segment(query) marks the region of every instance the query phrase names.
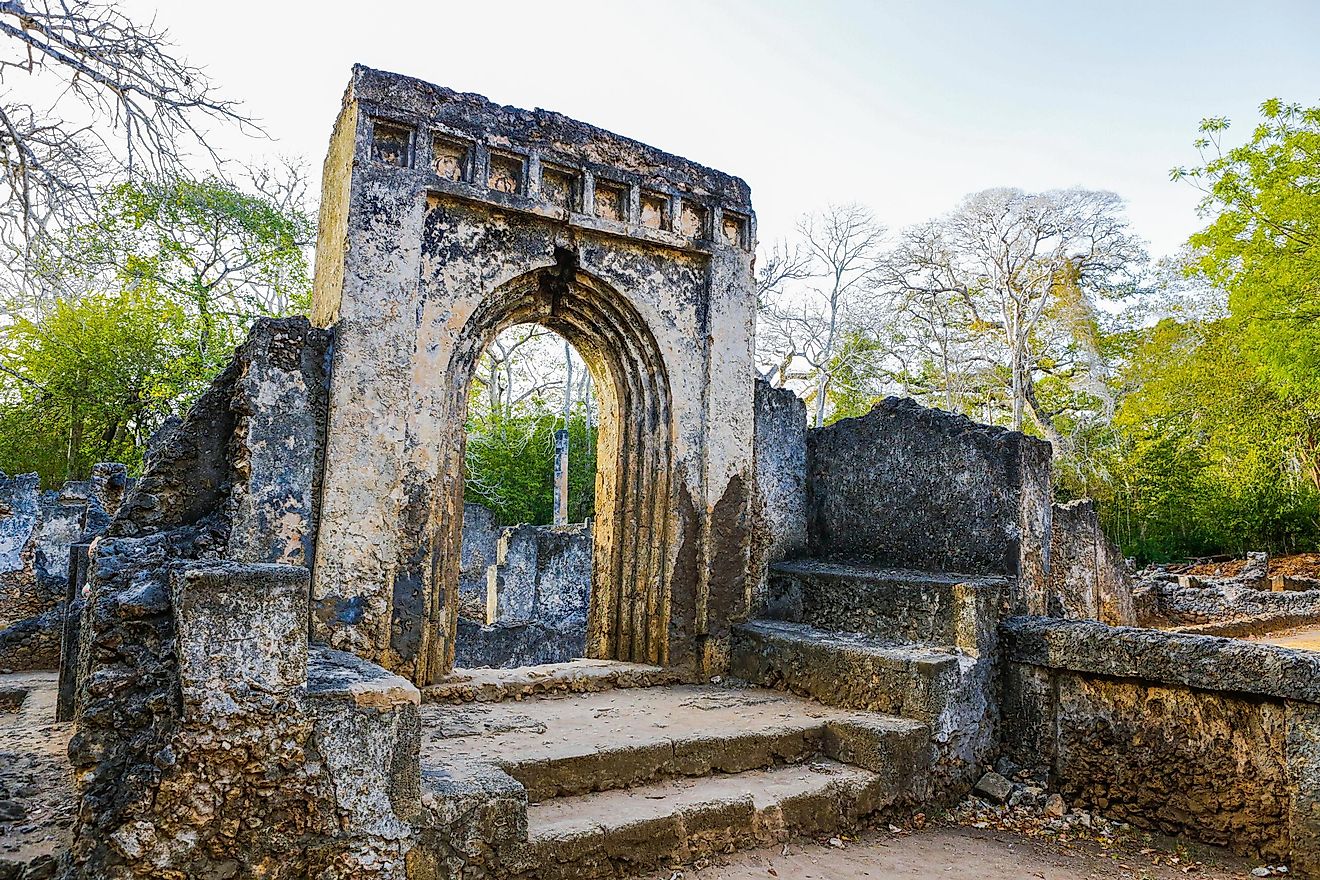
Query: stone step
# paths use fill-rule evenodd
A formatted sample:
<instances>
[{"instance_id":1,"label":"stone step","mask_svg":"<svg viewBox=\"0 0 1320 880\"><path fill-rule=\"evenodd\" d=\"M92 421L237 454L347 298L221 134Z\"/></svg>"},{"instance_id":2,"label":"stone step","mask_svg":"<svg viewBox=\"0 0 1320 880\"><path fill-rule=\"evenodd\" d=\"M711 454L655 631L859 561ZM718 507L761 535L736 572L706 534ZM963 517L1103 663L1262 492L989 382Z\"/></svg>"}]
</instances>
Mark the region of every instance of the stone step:
<instances>
[{"instance_id":1,"label":"stone step","mask_svg":"<svg viewBox=\"0 0 1320 880\"><path fill-rule=\"evenodd\" d=\"M886 713L929 723L939 718L972 659L952 649L913 644L898 645L861 634L824 631L804 624L775 620L754 620L733 627L731 675L758 685L784 689L837 707Z\"/></svg>"},{"instance_id":2,"label":"stone step","mask_svg":"<svg viewBox=\"0 0 1320 880\"><path fill-rule=\"evenodd\" d=\"M840 708L884 713L921 721L930 733L931 786L956 793L970 783L992 747L991 684L993 670L991 655L919 644L897 644L865 634L824 631L805 624L774 620L753 620L732 628L731 673L756 685L783 689Z\"/></svg>"},{"instance_id":3,"label":"stone step","mask_svg":"<svg viewBox=\"0 0 1320 880\"><path fill-rule=\"evenodd\" d=\"M528 807L528 841L511 849L507 863L514 875L539 880L624 877L690 863L698 858L735 849L784 841L792 833L834 835L895 804L894 786L885 772L875 772L823 758L805 764L694 779L669 780L641 787L556 799Z\"/></svg>"},{"instance_id":4,"label":"stone step","mask_svg":"<svg viewBox=\"0 0 1320 880\"><path fill-rule=\"evenodd\" d=\"M800 763L822 754L867 767L903 770L903 784L911 784L926 761L926 728L915 721L827 707L792 695L762 689L683 685L669 687L597 692L565 697L461 706L432 704L423 706L422 767L440 769L458 785L468 772L482 777L490 766L506 773L525 788L530 802L647 784L662 779L729 773Z\"/></svg>"},{"instance_id":5,"label":"stone step","mask_svg":"<svg viewBox=\"0 0 1320 880\"><path fill-rule=\"evenodd\" d=\"M761 617L805 624L822 630L858 633L894 642L956 647L974 651L986 650L993 642L1000 593L1007 583L1003 577L928 572L813 560L797 560L771 565Z\"/></svg>"},{"instance_id":6,"label":"stone step","mask_svg":"<svg viewBox=\"0 0 1320 880\"><path fill-rule=\"evenodd\" d=\"M521 700L528 697L605 691L617 688L643 688L663 686L681 681L683 675L673 668L606 660L580 659L566 662L510 668L456 668L440 682L422 689L423 703L442 703L498 702L506 700Z\"/></svg>"}]
</instances>

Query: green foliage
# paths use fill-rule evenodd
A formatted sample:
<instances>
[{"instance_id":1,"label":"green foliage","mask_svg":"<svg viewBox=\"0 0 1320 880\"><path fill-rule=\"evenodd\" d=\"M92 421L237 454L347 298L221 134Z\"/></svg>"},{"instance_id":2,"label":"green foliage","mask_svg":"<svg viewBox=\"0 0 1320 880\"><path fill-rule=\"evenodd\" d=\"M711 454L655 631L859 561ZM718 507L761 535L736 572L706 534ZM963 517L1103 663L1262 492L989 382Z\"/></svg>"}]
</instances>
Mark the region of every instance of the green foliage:
<instances>
[{"instance_id":1,"label":"green foliage","mask_svg":"<svg viewBox=\"0 0 1320 880\"><path fill-rule=\"evenodd\" d=\"M1315 438L1320 427L1320 413L1293 406L1281 396L1255 364L1232 319L1182 323L1169 319L1145 330L1129 334L1130 352L1120 381L1125 389L1113 422L1096 429L1085 439L1085 456L1063 464L1056 477L1062 495L1096 497L1107 532L1130 554L1145 560L1163 560L1221 552L1242 553L1248 550L1291 552L1314 549L1320 523L1320 490L1316 485Z\"/></svg>"},{"instance_id":2,"label":"green foliage","mask_svg":"<svg viewBox=\"0 0 1320 880\"><path fill-rule=\"evenodd\" d=\"M882 396L879 391L888 376L883 360L889 349L882 341L870 334L850 330L844 333L829 367L829 380L826 392L829 404L826 425L842 419L859 416L869 412Z\"/></svg>"},{"instance_id":3,"label":"green foliage","mask_svg":"<svg viewBox=\"0 0 1320 880\"><path fill-rule=\"evenodd\" d=\"M1261 104L1261 119L1245 144L1224 151L1221 141L1230 124L1224 117L1204 120L1196 144L1205 163L1200 167L1174 169L1173 178L1192 181L1202 192L1201 212L1212 218L1209 225L1190 239L1199 256L1192 270L1229 293L1229 308L1270 380L1288 397L1320 397L1320 275L1320 107L1306 108L1272 99Z\"/></svg>"},{"instance_id":4,"label":"green foliage","mask_svg":"<svg viewBox=\"0 0 1320 880\"><path fill-rule=\"evenodd\" d=\"M180 309L167 300L156 300L137 291L126 290L114 295L91 295L74 302L63 301L38 321L20 318L4 330L0 351L3 362L0 391L0 469L10 473L37 471L46 485L87 476L93 463L106 460L121 461L137 469L147 439L179 402L195 393L202 382L188 340L188 323Z\"/></svg>"},{"instance_id":5,"label":"green foliage","mask_svg":"<svg viewBox=\"0 0 1320 880\"><path fill-rule=\"evenodd\" d=\"M505 525L524 523L541 525L553 522L554 433L564 424L562 418L541 407L520 405L512 415L482 413L469 420L466 453L466 500L481 503L493 511L498 523ZM580 522L593 516L596 467L596 428L588 426L581 407L569 419L569 521Z\"/></svg>"},{"instance_id":6,"label":"green foliage","mask_svg":"<svg viewBox=\"0 0 1320 880\"><path fill-rule=\"evenodd\" d=\"M118 460L138 469L148 437L164 418L183 409L224 365L256 316L284 314L306 306L311 282L303 247L313 225L304 214L220 180L178 180L125 183L105 193L97 220L70 232L67 241L53 250L43 273L64 296L52 302L22 302L18 295L6 304L10 319L0 332L0 468L10 472L38 471L47 485L83 476L96 460Z\"/></svg>"}]
</instances>

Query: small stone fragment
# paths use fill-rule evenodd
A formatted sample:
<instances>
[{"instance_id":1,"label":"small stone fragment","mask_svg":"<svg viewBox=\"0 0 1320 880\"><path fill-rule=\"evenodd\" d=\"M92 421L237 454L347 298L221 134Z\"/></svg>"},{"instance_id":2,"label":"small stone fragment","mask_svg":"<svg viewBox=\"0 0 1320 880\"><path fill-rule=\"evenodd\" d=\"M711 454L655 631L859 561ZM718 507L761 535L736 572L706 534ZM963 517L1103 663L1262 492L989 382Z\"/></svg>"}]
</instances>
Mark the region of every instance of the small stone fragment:
<instances>
[{"instance_id":1,"label":"small stone fragment","mask_svg":"<svg viewBox=\"0 0 1320 880\"><path fill-rule=\"evenodd\" d=\"M974 787L975 792L997 803L1005 803L1011 795L1013 790L1013 783L998 773L992 771L981 777Z\"/></svg>"}]
</instances>

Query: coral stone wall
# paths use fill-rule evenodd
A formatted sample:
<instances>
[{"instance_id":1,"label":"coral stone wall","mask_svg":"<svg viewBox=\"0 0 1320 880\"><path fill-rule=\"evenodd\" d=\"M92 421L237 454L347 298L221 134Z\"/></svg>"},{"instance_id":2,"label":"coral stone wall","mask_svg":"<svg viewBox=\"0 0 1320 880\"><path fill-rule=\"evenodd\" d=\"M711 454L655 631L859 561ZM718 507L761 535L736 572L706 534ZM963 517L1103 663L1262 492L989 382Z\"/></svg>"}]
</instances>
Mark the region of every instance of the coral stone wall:
<instances>
[{"instance_id":1,"label":"coral stone wall","mask_svg":"<svg viewBox=\"0 0 1320 880\"><path fill-rule=\"evenodd\" d=\"M1003 693L1004 749L1012 760L1025 766L1048 765L1054 783L1068 800L1141 827L1191 837L1271 860L1288 860L1303 877L1320 866L1320 654L1218 638L1041 618L1014 618L1004 625L1006 656Z\"/></svg>"},{"instance_id":2,"label":"coral stone wall","mask_svg":"<svg viewBox=\"0 0 1320 880\"><path fill-rule=\"evenodd\" d=\"M921 405L912 400L889 397L867 414L809 432L808 441L808 521L810 554L815 558L865 561L893 567L966 573L1015 575L1018 580L1013 604L1032 613L1045 613L1050 519L1050 447L1048 443Z\"/></svg>"},{"instance_id":3,"label":"coral stone wall","mask_svg":"<svg viewBox=\"0 0 1320 880\"><path fill-rule=\"evenodd\" d=\"M807 551L807 421L805 405L791 390L774 388L759 378L755 385L755 471L756 477L754 558L756 569L751 606L755 609L762 605L767 567L775 562L802 557Z\"/></svg>"},{"instance_id":4,"label":"coral stone wall","mask_svg":"<svg viewBox=\"0 0 1320 880\"><path fill-rule=\"evenodd\" d=\"M1058 603L1057 611L1066 617L1095 619L1111 625L1136 625L1137 618L1132 598L1132 576L1119 548L1107 538L1100 526L1094 502L1088 498L1053 506L1050 539L1050 597Z\"/></svg>"}]
</instances>

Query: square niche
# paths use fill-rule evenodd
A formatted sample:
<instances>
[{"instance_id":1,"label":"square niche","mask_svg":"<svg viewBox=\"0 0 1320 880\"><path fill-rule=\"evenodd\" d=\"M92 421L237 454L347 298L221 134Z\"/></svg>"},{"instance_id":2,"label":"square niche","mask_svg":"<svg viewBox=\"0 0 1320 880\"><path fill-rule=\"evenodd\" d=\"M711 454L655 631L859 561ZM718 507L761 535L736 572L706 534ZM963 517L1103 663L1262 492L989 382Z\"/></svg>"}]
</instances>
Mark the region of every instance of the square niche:
<instances>
[{"instance_id":1,"label":"square niche","mask_svg":"<svg viewBox=\"0 0 1320 880\"><path fill-rule=\"evenodd\" d=\"M375 161L400 167L411 167L413 162L413 148L414 130L409 126L381 119L373 119L372 124L371 158Z\"/></svg>"},{"instance_id":2,"label":"square niche","mask_svg":"<svg viewBox=\"0 0 1320 880\"><path fill-rule=\"evenodd\" d=\"M619 222L625 222L627 215L627 204L628 188L623 184L598 178L595 183L594 198L594 214L599 218Z\"/></svg>"},{"instance_id":3,"label":"square niche","mask_svg":"<svg viewBox=\"0 0 1320 880\"><path fill-rule=\"evenodd\" d=\"M663 194L647 191L642 191L640 198L640 220L643 227L659 230L672 230L669 197Z\"/></svg>"},{"instance_id":4,"label":"square niche","mask_svg":"<svg viewBox=\"0 0 1320 880\"><path fill-rule=\"evenodd\" d=\"M679 231L684 235L691 238L704 238L707 233L707 210L701 205L684 199L681 207Z\"/></svg>"},{"instance_id":5,"label":"square niche","mask_svg":"<svg viewBox=\"0 0 1320 880\"><path fill-rule=\"evenodd\" d=\"M470 145L459 140L438 136L433 139L433 171L443 179L459 182L471 180L471 150Z\"/></svg>"},{"instance_id":6,"label":"square niche","mask_svg":"<svg viewBox=\"0 0 1320 880\"><path fill-rule=\"evenodd\" d=\"M511 194L517 194L523 192L523 179L525 163L523 157L517 155L492 151L490 155L489 170L487 185L491 190Z\"/></svg>"},{"instance_id":7,"label":"square niche","mask_svg":"<svg viewBox=\"0 0 1320 880\"><path fill-rule=\"evenodd\" d=\"M543 163L541 175L541 195L543 199L567 211L579 211L581 195L581 175L574 170Z\"/></svg>"},{"instance_id":8,"label":"square niche","mask_svg":"<svg viewBox=\"0 0 1320 880\"><path fill-rule=\"evenodd\" d=\"M721 221L721 233L726 242L736 247L747 249L747 219L741 215L724 210Z\"/></svg>"}]
</instances>

